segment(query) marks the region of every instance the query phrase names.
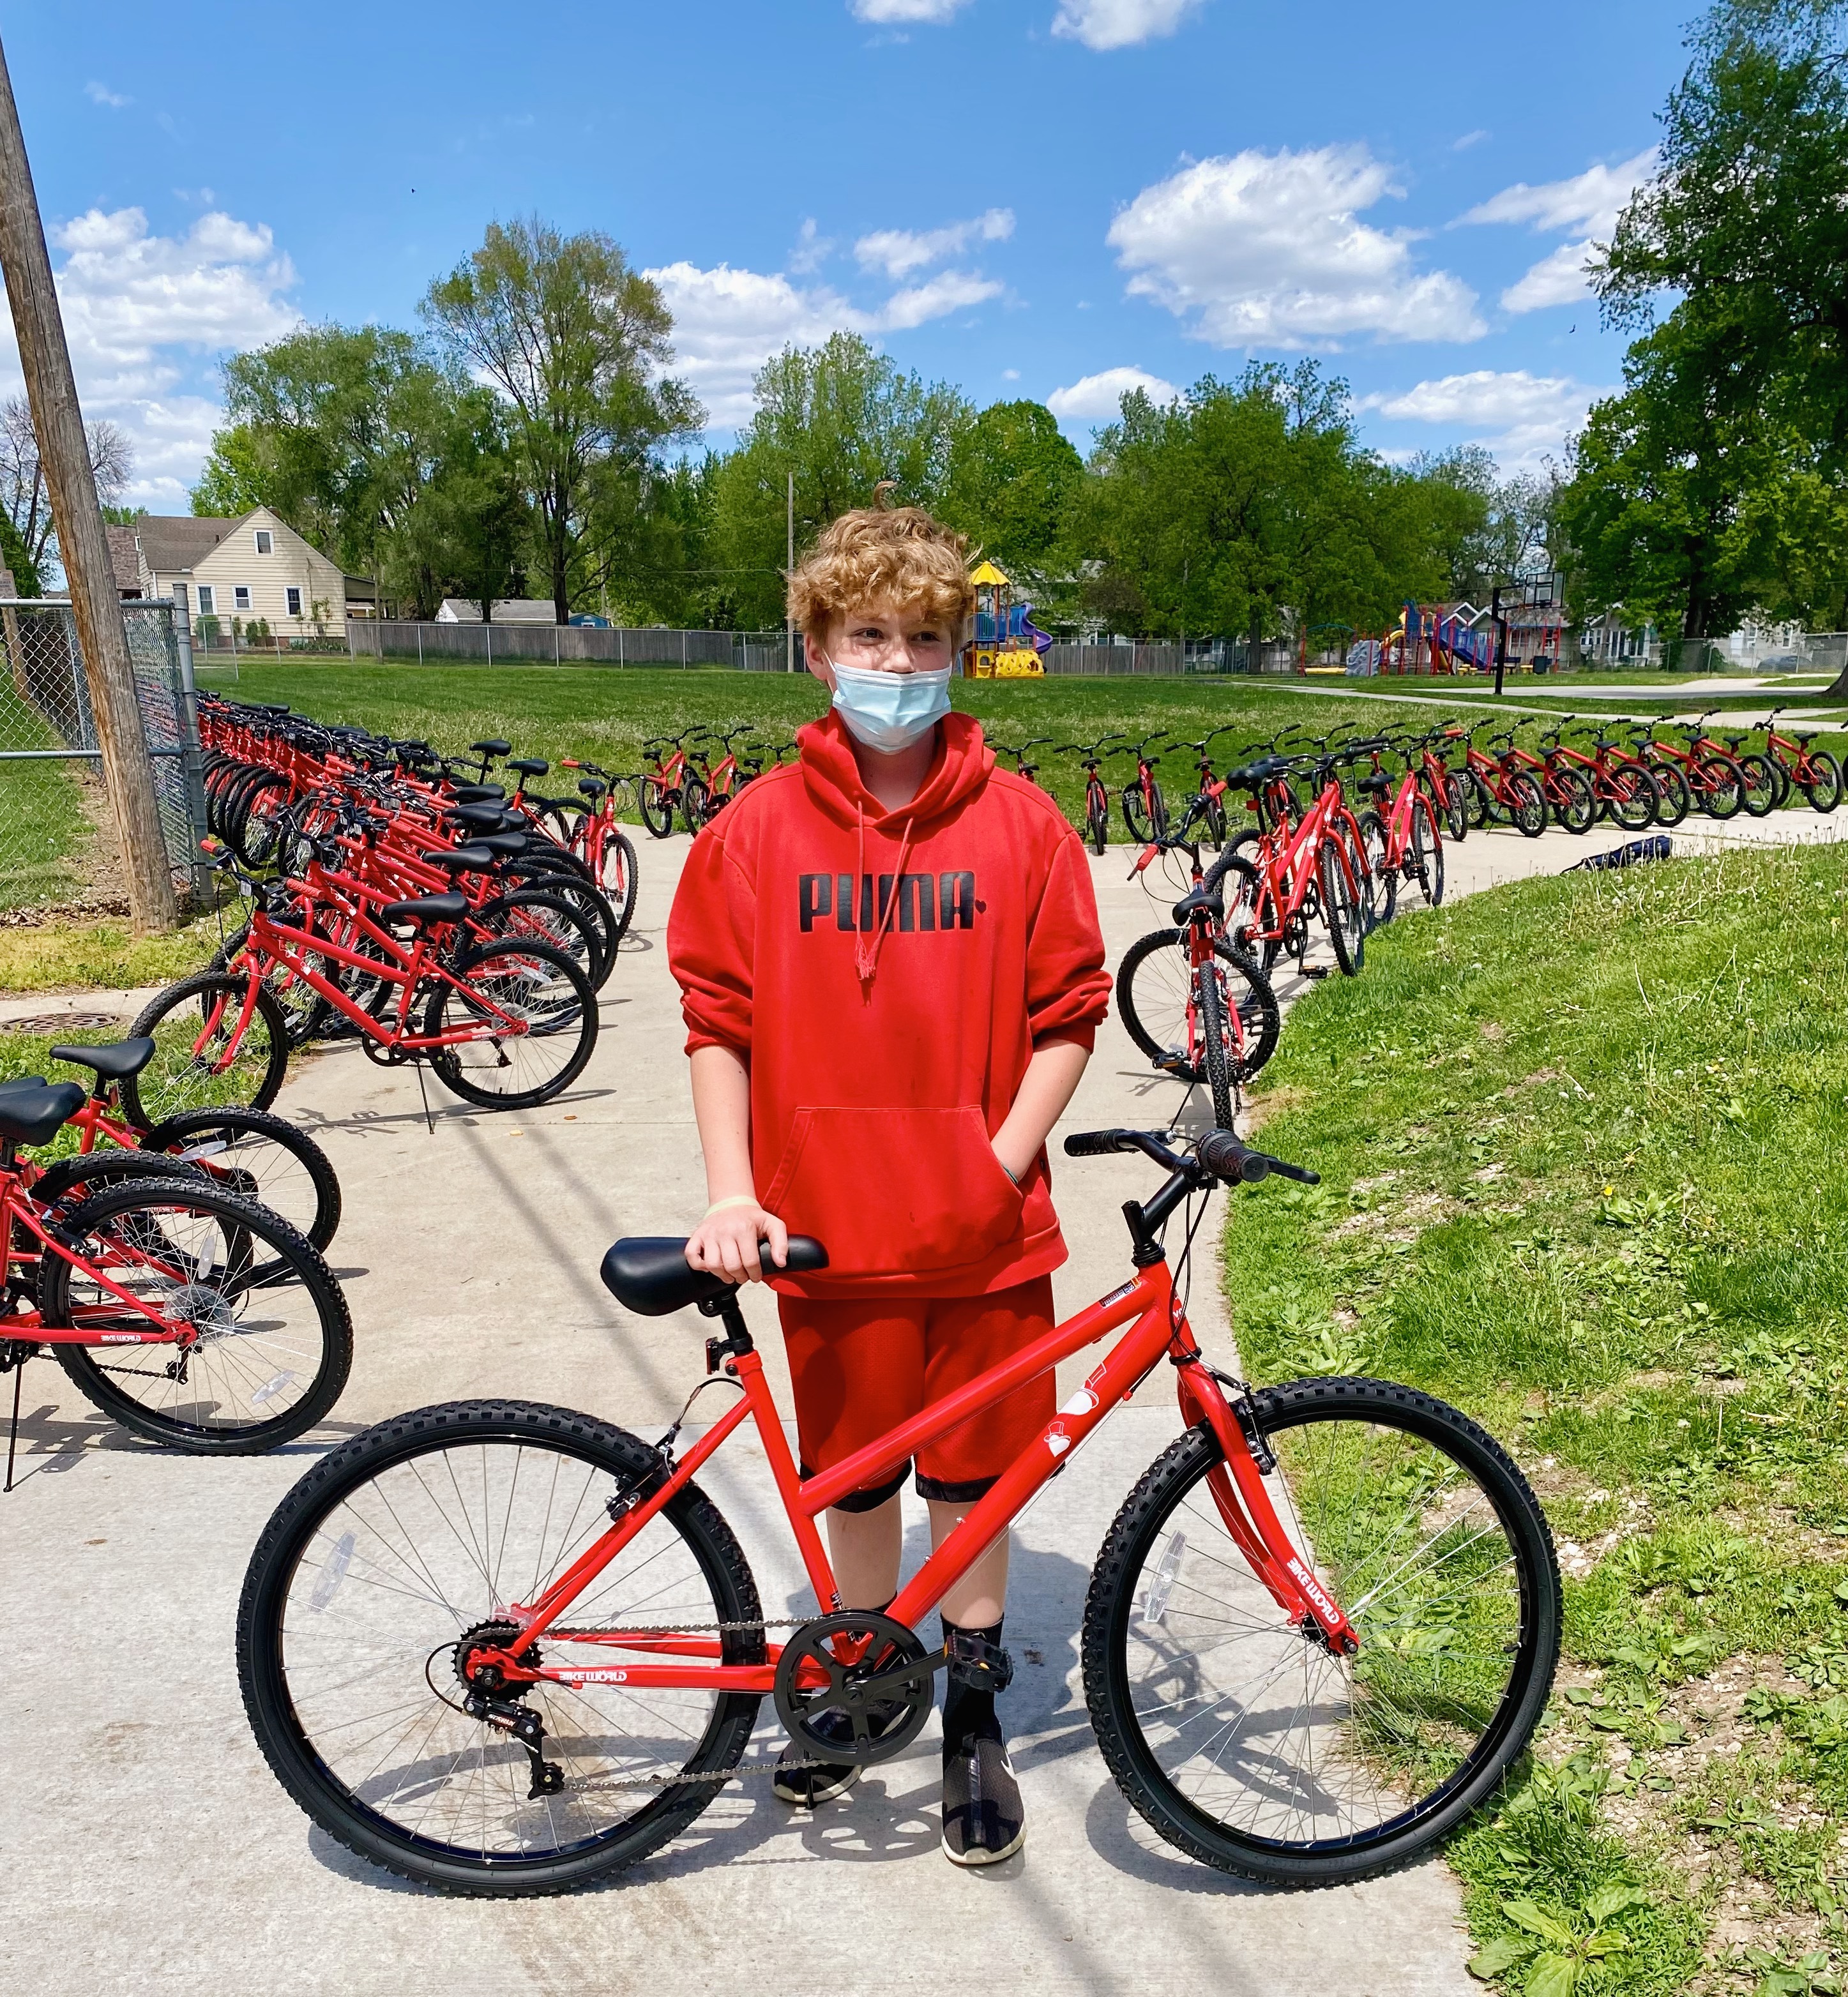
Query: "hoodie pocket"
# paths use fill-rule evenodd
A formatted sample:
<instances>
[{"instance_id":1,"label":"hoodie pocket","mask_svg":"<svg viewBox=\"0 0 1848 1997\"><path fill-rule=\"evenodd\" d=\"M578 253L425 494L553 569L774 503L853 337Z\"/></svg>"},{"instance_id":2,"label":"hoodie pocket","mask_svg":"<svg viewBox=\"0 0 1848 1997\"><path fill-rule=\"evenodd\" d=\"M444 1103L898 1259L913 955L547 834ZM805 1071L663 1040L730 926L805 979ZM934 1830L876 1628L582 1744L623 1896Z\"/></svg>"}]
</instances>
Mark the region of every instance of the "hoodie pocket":
<instances>
[{"instance_id":1,"label":"hoodie pocket","mask_svg":"<svg viewBox=\"0 0 1848 1997\"><path fill-rule=\"evenodd\" d=\"M785 1152L763 1200L793 1230L820 1239L829 1253L831 1276L879 1275L951 1270L980 1261L1009 1239L1019 1226L1024 1199L996 1158L980 1109L972 1105L952 1109L865 1109L803 1107L796 1112Z\"/></svg>"}]
</instances>

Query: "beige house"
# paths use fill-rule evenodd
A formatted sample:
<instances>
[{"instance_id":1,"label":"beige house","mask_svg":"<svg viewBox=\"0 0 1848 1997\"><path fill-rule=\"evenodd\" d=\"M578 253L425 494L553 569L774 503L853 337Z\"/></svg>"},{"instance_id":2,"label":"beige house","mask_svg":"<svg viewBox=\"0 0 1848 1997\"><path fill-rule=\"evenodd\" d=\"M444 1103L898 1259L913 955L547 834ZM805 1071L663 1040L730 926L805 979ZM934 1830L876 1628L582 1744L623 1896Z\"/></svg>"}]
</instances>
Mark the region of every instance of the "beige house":
<instances>
[{"instance_id":1,"label":"beige house","mask_svg":"<svg viewBox=\"0 0 1848 1997\"><path fill-rule=\"evenodd\" d=\"M239 519L188 516L144 516L133 526L141 595L174 597L194 620L212 618L222 629L261 619L277 639L344 635L349 617L372 617L376 608L374 585L346 574L267 508L257 507Z\"/></svg>"}]
</instances>

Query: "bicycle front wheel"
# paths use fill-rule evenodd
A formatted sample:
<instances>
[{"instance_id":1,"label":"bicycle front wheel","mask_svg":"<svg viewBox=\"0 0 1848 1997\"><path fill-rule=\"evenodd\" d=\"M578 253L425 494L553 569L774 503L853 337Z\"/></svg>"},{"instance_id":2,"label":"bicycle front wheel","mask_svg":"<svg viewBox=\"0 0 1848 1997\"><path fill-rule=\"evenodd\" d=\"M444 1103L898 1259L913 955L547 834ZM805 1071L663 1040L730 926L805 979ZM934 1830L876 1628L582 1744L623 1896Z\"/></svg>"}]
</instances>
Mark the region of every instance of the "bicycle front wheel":
<instances>
[{"instance_id":1,"label":"bicycle front wheel","mask_svg":"<svg viewBox=\"0 0 1848 1997\"><path fill-rule=\"evenodd\" d=\"M430 1066L447 1087L463 1099L489 1109L529 1108L552 1099L576 1079L595 1048L599 1023L594 993L580 970L567 956L541 943L502 940L471 952L454 967L455 982L440 981L431 993L421 1030L431 1040L452 1035L467 1036L430 1050Z\"/></svg>"},{"instance_id":2,"label":"bicycle front wheel","mask_svg":"<svg viewBox=\"0 0 1848 1997\"><path fill-rule=\"evenodd\" d=\"M675 812L680 801L679 791L655 778L644 778L637 786L637 804L644 825L653 837L665 838L672 832Z\"/></svg>"},{"instance_id":3,"label":"bicycle front wheel","mask_svg":"<svg viewBox=\"0 0 1848 1997\"><path fill-rule=\"evenodd\" d=\"M278 1506L253 1554L238 1609L237 1652L245 1712L273 1773L311 1819L363 1858L431 1887L454 1893L517 1896L562 1892L642 1858L687 1829L743 1754L760 1702L756 1695L537 1681L501 1703L538 1720L537 1754L559 1771L559 1786L534 1796L532 1763L520 1742L465 1712L467 1644L512 1637L507 1604L536 1602L608 1525L610 1501L659 1475L659 1457L638 1439L606 1423L554 1408L508 1402L452 1404L411 1413L365 1432L311 1469ZM576 1637L585 1630L706 1630L720 1625L715 1662L760 1664L765 1654L758 1594L727 1524L696 1486L689 1484L585 1588L558 1625L525 1654L537 1668L619 1666L636 1654Z\"/></svg>"},{"instance_id":4,"label":"bicycle front wheel","mask_svg":"<svg viewBox=\"0 0 1848 1997\"><path fill-rule=\"evenodd\" d=\"M1257 1427L1278 1461L1265 1486L1299 1557L1345 1610L1360 1640L1357 1655L1335 1657L1285 1616L1228 1533L1214 1485L1229 1488L1217 1441L1203 1425L1171 1445L1131 1492L1107 1536L1093 1575L1083 1623L1083 1661L1087 1702L1105 1761L1128 1801L1166 1841L1225 1871L1292 1886L1341 1883L1398 1864L1428 1849L1489 1796L1529 1740L1548 1698L1560 1639L1560 1585L1550 1537L1535 1495L1499 1444L1458 1411L1414 1390L1363 1379L1321 1379L1264 1390L1253 1397Z\"/></svg>"},{"instance_id":5,"label":"bicycle front wheel","mask_svg":"<svg viewBox=\"0 0 1848 1997\"><path fill-rule=\"evenodd\" d=\"M194 1176L163 1181L133 1179L104 1188L67 1216L61 1236L78 1261L48 1254L41 1265L38 1297L47 1326L80 1329L98 1340L95 1347L59 1343L51 1349L79 1391L102 1411L144 1438L193 1453L245 1454L266 1450L303 1433L331 1409L348 1377L354 1340L345 1299L317 1250L274 1212ZM191 1327L184 1343L133 1342L157 1328L153 1313Z\"/></svg>"},{"instance_id":6,"label":"bicycle front wheel","mask_svg":"<svg viewBox=\"0 0 1848 1997\"><path fill-rule=\"evenodd\" d=\"M140 1129L150 1128L181 1112L201 1108L267 1109L282 1086L288 1060L289 1036L282 1009L268 986L259 984L246 1016L250 980L246 974L205 972L178 981L150 1002L129 1028L129 1036L153 1038L156 1051L140 1072L123 1080L121 1102L130 1121Z\"/></svg>"},{"instance_id":7,"label":"bicycle front wheel","mask_svg":"<svg viewBox=\"0 0 1848 1997\"><path fill-rule=\"evenodd\" d=\"M343 1206L340 1188L332 1162L306 1131L266 1111L192 1111L171 1118L140 1140L143 1153L165 1154L172 1163L192 1168L240 1197L254 1199L282 1218L323 1252L337 1230Z\"/></svg>"},{"instance_id":8,"label":"bicycle front wheel","mask_svg":"<svg viewBox=\"0 0 1848 1997\"><path fill-rule=\"evenodd\" d=\"M1117 981L1117 1012L1134 1043L1154 1066L1192 1085L1211 1081L1204 1055L1204 1026L1186 930L1172 928L1151 933L1133 944L1124 957ZM1249 956L1221 936L1214 940L1218 1010L1230 1081L1247 1081L1261 1069L1276 1049L1280 1025L1280 1011L1271 982Z\"/></svg>"}]
</instances>

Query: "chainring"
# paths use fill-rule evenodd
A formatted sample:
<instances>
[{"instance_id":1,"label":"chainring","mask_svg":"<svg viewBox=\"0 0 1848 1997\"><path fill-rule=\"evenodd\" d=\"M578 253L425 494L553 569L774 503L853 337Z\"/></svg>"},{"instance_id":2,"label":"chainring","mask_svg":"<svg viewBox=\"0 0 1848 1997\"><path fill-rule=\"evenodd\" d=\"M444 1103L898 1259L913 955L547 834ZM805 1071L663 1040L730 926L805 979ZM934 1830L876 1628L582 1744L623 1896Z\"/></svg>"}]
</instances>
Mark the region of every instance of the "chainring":
<instances>
[{"instance_id":1,"label":"chainring","mask_svg":"<svg viewBox=\"0 0 1848 1997\"><path fill-rule=\"evenodd\" d=\"M801 1626L781 1651L772 1689L776 1711L795 1746L827 1764L865 1767L901 1753L921 1732L934 1705L934 1672L942 1654L929 1654L914 1631L879 1611L854 1610L825 1616ZM823 1730L815 1723L830 1712L845 1716L845 1729ZM798 1684L799 1676L810 1665L825 1675L826 1683ZM831 1645L843 1637L850 1655L857 1653L859 1662L843 1663Z\"/></svg>"}]
</instances>

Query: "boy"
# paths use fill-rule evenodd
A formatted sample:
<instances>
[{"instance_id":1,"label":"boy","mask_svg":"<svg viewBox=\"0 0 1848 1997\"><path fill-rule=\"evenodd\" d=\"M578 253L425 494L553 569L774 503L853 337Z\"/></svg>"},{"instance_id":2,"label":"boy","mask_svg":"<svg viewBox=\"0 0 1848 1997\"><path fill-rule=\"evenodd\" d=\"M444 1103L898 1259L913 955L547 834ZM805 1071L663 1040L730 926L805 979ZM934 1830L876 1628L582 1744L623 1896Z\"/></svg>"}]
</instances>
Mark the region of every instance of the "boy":
<instances>
[{"instance_id":1,"label":"boy","mask_svg":"<svg viewBox=\"0 0 1848 1997\"><path fill-rule=\"evenodd\" d=\"M997 768L973 719L950 711L947 682L975 606L962 539L917 509L854 511L834 521L789 580L809 669L834 695L831 712L800 733L800 761L754 781L693 844L669 921L668 963L681 989L710 1203L686 1250L693 1266L773 1285L790 1363L803 1474L818 1474L1045 1333L1052 1324L1050 1273L1066 1256L1051 1200L1045 1141L1081 1078L1110 991L1090 880L1080 840L1044 792ZM990 1691L952 1669L944 1696L943 1847L958 1864L997 1863L1024 1843L1024 1816ZM922 1452L916 1476L938 1545L1055 1412L1049 1371ZM850 1495L827 1514L831 1560L847 1606L883 1609L898 1588L903 1467L886 1482ZM999 1650L1009 1550L1005 1536L944 1599L945 1640L978 1661ZM782 1767L778 1796L810 1809L851 1786L857 1768ZM829 1268L800 1278L759 1268L760 1236L780 1269L791 1230L821 1240Z\"/></svg>"}]
</instances>

